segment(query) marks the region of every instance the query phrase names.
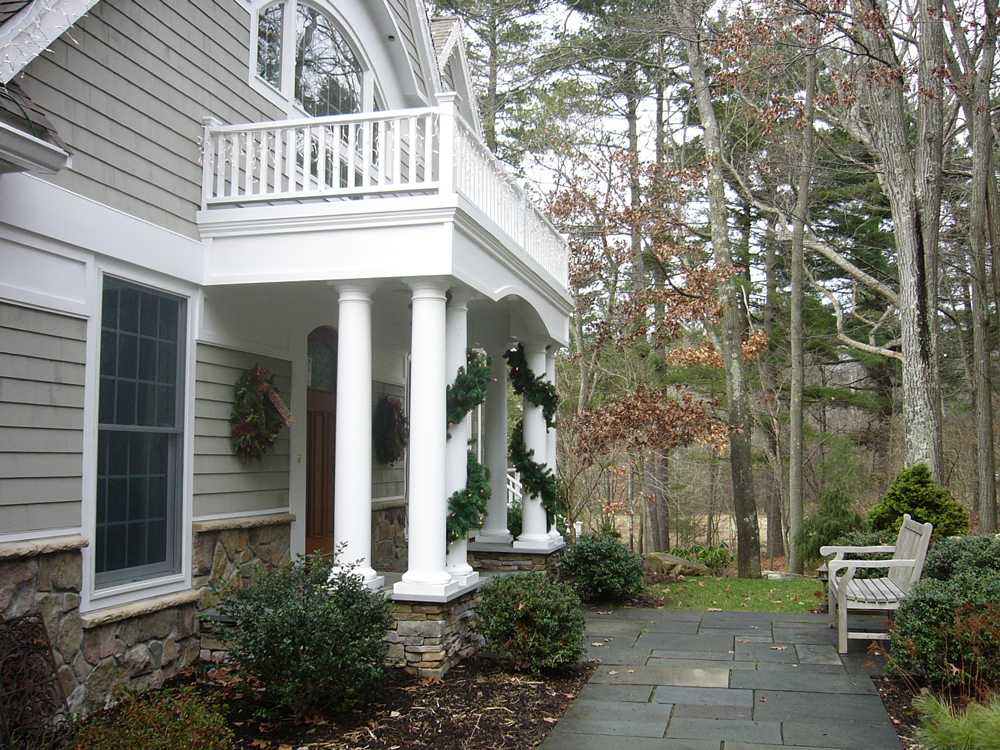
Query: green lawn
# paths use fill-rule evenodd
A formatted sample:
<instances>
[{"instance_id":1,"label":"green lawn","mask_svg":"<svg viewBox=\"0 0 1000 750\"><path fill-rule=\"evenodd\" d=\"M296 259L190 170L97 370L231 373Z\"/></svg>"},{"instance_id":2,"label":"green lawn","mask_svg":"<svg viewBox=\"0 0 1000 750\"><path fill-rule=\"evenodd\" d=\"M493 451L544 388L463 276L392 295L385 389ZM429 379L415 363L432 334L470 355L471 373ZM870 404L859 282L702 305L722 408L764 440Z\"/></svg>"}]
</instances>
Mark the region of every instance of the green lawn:
<instances>
[{"instance_id":1,"label":"green lawn","mask_svg":"<svg viewBox=\"0 0 1000 750\"><path fill-rule=\"evenodd\" d=\"M775 612L805 612L822 605L822 584L818 579L806 578L787 580L713 578L706 577L691 577L679 583L657 585L650 588L668 599L665 608L705 610Z\"/></svg>"}]
</instances>

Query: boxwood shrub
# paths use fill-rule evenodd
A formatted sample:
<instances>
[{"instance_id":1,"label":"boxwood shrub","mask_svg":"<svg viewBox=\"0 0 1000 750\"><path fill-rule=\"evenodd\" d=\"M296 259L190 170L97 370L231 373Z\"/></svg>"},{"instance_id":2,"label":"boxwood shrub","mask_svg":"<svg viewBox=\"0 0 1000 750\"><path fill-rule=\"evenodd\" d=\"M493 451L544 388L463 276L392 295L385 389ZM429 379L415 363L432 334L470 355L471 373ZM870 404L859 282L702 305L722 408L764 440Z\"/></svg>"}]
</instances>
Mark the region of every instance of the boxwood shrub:
<instances>
[{"instance_id":1,"label":"boxwood shrub","mask_svg":"<svg viewBox=\"0 0 1000 750\"><path fill-rule=\"evenodd\" d=\"M317 709L342 709L374 696L391 667L387 662L388 645L385 639L391 619L390 601L383 593L370 590L350 566L333 567L334 563L318 557L299 558L287 565L270 568L257 566L244 570L221 593L219 612L236 623L224 636L231 645L229 656L240 669L264 681L267 696L284 708L300 716Z\"/></svg>"},{"instance_id":2,"label":"boxwood shrub","mask_svg":"<svg viewBox=\"0 0 1000 750\"><path fill-rule=\"evenodd\" d=\"M518 669L537 672L542 669L572 666L579 662L584 653L583 641L586 624L585 617L580 609L580 601L569 586L551 580L539 571L495 578L480 587L480 599L478 607L479 627L488 649L512 660Z\"/></svg>"},{"instance_id":3,"label":"boxwood shrub","mask_svg":"<svg viewBox=\"0 0 1000 750\"><path fill-rule=\"evenodd\" d=\"M956 689L962 694L974 696L1000 687L1000 572L993 570L982 572L964 572L946 580L925 578L918 582L902 602L892 624L890 648L896 670L920 674L936 686Z\"/></svg>"},{"instance_id":4,"label":"boxwood shrub","mask_svg":"<svg viewBox=\"0 0 1000 750\"><path fill-rule=\"evenodd\" d=\"M582 600L588 602L626 603L640 597L644 587L643 581L644 575L642 558L633 552L615 537L603 534L582 537L564 551L562 559L562 571Z\"/></svg>"},{"instance_id":5,"label":"boxwood shrub","mask_svg":"<svg viewBox=\"0 0 1000 750\"><path fill-rule=\"evenodd\" d=\"M968 536L942 538L935 542L928 551L923 572L925 578L944 580L967 573L976 574L991 571L1000 571L1000 537L980 535L966 535Z\"/></svg>"}]
</instances>

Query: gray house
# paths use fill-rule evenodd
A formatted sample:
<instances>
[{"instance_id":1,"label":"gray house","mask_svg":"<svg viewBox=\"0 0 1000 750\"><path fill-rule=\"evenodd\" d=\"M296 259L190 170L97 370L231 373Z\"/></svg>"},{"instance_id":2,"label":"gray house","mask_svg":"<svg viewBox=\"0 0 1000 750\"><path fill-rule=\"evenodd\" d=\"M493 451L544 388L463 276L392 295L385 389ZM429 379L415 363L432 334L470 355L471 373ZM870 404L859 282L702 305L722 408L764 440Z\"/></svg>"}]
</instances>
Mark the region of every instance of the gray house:
<instances>
[{"instance_id":1,"label":"gray house","mask_svg":"<svg viewBox=\"0 0 1000 750\"><path fill-rule=\"evenodd\" d=\"M554 375L554 352L568 340L567 244L483 145L458 21L430 21L421 0L30 0L0 3L0 618L41 609L72 708L102 704L116 686L154 684L213 649L194 616L211 602L210 588L246 561L279 562L297 554L340 547L371 587L389 587L403 611L414 602L452 624L479 585L464 539L446 545L447 497L465 485L466 449L471 442L493 472L494 498L474 544L501 554L543 556L562 545L536 497L525 499L523 534L514 541L506 529L506 372L500 365L477 417L447 428L444 391L473 347L495 358L519 342L534 373ZM234 384L241 380L280 412L284 428L260 456L248 459L234 451ZM403 409L409 422L409 448L396 461L381 463L372 455L372 412L385 398ZM411 652L399 641L396 650L413 669L442 672L463 649L460 631L450 632ZM554 466L554 438L537 407L526 405L525 437L536 457Z\"/></svg>"}]
</instances>

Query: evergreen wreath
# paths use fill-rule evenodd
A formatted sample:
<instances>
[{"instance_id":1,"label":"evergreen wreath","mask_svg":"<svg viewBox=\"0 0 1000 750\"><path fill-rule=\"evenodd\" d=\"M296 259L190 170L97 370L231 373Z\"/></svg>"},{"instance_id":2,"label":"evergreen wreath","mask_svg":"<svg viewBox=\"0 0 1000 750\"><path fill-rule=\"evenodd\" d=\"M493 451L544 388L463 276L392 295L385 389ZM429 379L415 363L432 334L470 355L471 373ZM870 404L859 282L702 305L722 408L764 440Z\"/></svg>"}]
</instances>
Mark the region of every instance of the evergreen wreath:
<instances>
[{"instance_id":1,"label":"evergreen wreath","mask_svg":"<svg viewBox=\"0 0 1000 750\"><path fill-rule=\"evenodd\" d=\"M449 514L446 520L447 538L448 545L466 536L470 529L481 527L483 520L483 516L492 493L491 476L489 468L479 463L474 452L469 450L467 462L467 486L451 495L448 502Z\"/></svg>"},{"instance_id":2,"label":"evergreen wreath","mask_svg":"<svg viewBox=\"0 0 1000 750\"><path fill-rule=\"evenodd\" d=\"M546 380L541 376L536 376L527 364L523 344L518 345L503 354L509 365L511 384L516 395L523 396L531 403L542 408L547 427L552 428L556 426L556 414L558 406L558 396L554 385Z\"/></svg>"},{"instance_id":3,"label":"evergreen wreath","mask_svg":"<svg viewBox=\"0 0 1000 750\"><path fill-rule=\"evenodd\" d=\"M492 358L469 347L466 352L466 367L460 367L454 383L447 387L447 420L449 425L458 424L475 407L485 402L487 386L492 379Z\"/></svg>"},{"instance_id":4,"label":"evergreen wreath","mask_svg":"<svg viewBox=\"0 0 1000 750\"><path fill-rule=\"evenodd\" d=\"M408 422L404 414L402 405L399 399L387 395L383 395L376 404L373 414L372 434L374 457L379 464L394 464L402 458L408 443Z\"/></svg>"},{"instance_id":5,"label":"evergreen wreath","mask_svg":"<svg viewBox=\"0 0 1000 750\"><path fill-rule=\"evenodd\" d=\"M524 440L522 419L515 427L511 438L508 451L511 463L519 474L525 497L538 496L550 519L565 512L566 506L565 495L557 477L547 465L538 463L533 460L534 450L527 449Z\"/></svg>"},{"instance_id":6,"label":"evergreen wreath","mask_svg":"<svg viewBox=\"0 0 1000 750\"><path fill-rule=\"evenodd\" d=\"M234 385L234 403L230 418L232 447L237 455L248 460L261 460L266 452L275 442L281 428L294 422L273 384L275 376L259 364L243 372Z\"/></svg>"}]
</instances>

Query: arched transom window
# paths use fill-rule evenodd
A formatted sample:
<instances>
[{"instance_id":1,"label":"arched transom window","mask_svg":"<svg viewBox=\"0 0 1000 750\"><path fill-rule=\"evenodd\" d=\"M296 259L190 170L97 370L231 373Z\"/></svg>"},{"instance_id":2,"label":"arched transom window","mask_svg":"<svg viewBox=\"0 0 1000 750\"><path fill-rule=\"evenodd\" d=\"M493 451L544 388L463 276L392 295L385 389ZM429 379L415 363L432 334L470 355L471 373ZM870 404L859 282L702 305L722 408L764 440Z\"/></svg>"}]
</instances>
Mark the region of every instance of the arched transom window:
<instances>
[{"instance_id":1,"label":"arched transom window","mask_svg":"<svg viewBox=\"0 0 1000 750\"><path fill-rule=\"evenodd\" d=\"M300 0L286 0L259 8L257 15L256 44L256 76L275 90L285 101L292 102L308 115L319 117L330 115L355 113L372 109L371 85L364 67L347 40L328 15L315 6Z\"/></svg>"}]
</instances>

